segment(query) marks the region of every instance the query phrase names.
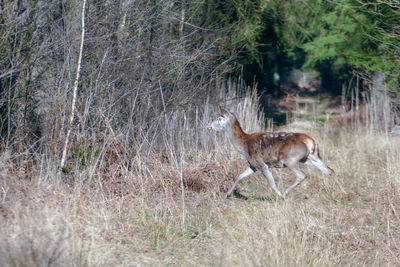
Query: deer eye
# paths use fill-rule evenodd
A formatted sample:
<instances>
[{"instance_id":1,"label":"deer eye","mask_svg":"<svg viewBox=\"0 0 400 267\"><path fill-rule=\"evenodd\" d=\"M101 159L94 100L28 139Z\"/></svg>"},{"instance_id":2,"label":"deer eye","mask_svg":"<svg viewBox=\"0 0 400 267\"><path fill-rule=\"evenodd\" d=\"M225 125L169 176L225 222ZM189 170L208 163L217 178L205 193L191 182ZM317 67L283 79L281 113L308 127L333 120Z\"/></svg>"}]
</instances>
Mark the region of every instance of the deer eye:
<instances>
[{"instance_id":1,"label":"deer eye","mask_svg":"<svg viewBox=\"0 0 400 267\"><path fill-rule=\"evenodd\" d=\"M221 117L219 117L218 120L220 122L224 119Z\"/></svg>"}]
</instances>

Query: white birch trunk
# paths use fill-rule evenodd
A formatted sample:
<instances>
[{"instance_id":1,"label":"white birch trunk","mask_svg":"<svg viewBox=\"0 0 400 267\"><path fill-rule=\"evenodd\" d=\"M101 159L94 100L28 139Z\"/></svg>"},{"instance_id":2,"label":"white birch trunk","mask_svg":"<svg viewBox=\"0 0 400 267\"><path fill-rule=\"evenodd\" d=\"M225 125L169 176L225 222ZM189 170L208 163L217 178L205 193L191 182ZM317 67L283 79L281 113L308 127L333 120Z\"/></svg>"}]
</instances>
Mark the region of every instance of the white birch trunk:
<instances>
[{"instance_id":1,"label":"white birch trunk","mask_svg":"<svg viewBox=\"0 0 400 267\"><path fill-rule=\"evenodd\" d=\"M78 87L79 77L80 73L81 65L83 50L85 31L85 16L86 0L83 0L82 10L81 27L82 27L81 34L81 40L78 61L77 66L76 77L74 83L72 101L71 111L68 128L62 153L62 156L60 166L61 166L60 171L65 165L65 163L67 155L67 151L69 140L70 135L72 130L73 123L75 115L77 93Z\"/></svg>"}]
</instances>

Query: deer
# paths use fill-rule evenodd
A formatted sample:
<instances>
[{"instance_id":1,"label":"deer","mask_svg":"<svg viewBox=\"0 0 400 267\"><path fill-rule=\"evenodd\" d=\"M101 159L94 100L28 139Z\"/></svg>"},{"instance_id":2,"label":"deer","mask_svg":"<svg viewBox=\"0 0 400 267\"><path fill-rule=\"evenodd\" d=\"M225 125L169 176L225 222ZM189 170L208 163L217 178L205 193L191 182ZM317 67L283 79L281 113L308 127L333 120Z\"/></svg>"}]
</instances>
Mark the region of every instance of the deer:
<instances>
[{"instance_id":1,"label":"deer","mask_svg":"<svg viewBox=\"0 0 400 267\"><path fill-rule=\"evenodd\" d=\"M333 179L343 194L347 194L335 173L334 170L329 167L322 161L316 141L308 135L302 133L268 132L256 133L248 134L243 131L239 122L234 113L221 108L221 115L215 120L205 126L209 129L225 132L229 140L233 146L247 161L249 165L247 169L237 177L233 185L225 195L225 199L230 196L239 182L255 172L258 171L266 178L270 186L279 197L284 198L288 195L288 193L301 183L307 177L300 168L300 163L312 166L325 174L329 174ZM278 189L272 174L270 168L284 168L286 167L291 170L296 176L295 182L286 189L283 194Z\"/></svg>"}]
</instances>

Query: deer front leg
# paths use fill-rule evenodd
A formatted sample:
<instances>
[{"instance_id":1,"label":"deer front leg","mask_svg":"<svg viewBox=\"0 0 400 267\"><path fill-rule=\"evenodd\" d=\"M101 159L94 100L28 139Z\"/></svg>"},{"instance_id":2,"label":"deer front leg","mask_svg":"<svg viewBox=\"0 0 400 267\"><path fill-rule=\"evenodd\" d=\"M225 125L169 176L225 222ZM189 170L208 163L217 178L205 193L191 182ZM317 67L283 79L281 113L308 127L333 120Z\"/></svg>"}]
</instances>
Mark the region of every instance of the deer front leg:
<instances>
[{"instance_id":1,"label":"deer front leg","mask_svg":"<svg viewBox=\"0 0 400 267\"><path fill-rule=\"evenodd\" d=\"M262 165L262 173L268 181L268 182L271 187L275 192L277 195L283 198L283 197L280 191L278 190L274 180L274 178L271 172L270 171L268 166L264 163Z\"/></svg>"},{"instance_id":2,"label":"deer front leg","mask_svg":"<svg viewBox=\"0 0 400 267\"><path fill-rule=\"evenodd\" d=\"M254 170L250 167L248 167L244 172L237 177L235 182L229 191L225 194L225 198L226 198L231 195L233 191L239 182L243 179L247 177L253 173L254 173Z\"/></svg>"}]
</instances>

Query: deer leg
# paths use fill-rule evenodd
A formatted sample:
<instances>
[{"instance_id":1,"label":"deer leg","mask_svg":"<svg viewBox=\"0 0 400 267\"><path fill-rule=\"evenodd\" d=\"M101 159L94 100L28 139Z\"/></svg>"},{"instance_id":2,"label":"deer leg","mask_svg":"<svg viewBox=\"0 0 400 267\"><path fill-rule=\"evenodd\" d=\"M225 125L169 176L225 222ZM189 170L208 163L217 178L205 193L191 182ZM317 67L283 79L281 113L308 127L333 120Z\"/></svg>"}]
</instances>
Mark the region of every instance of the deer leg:
<instances>
[{"instance_id":1,"label":"deer leg","mask_svg":"<svg viewBox=\"0 0 400 267\"><path fill-rule=\"evenodd\" d=\"M285 190L285 196L293 189L298 185L304 180L306 176L301 170L298 163L296 163L292 164L286 165L289 169L295 173L296 177L296 181L290 186Z\"/></svg>"},{"instance_id":2,"label":"deer leg","mask_svg":"<svg viewBox=\"0 0 400 267\"><path fill-rule=\"evenodd\" d=\"M237 177L235 182L229 191L225 194L225 198L226 198L231 195L234 189L241 180L247 177L253 173L254 173L254 170L250 167L248 167L244 172Z\"/></svg>"},{"instance_id":3,"label":"deer leg","mask_svg":"<svg viewBox=\"0 0 400 267\"><path fill-rule=\"evenodd\" d=\"M274 178L268 167L264 162L262 168L262 173L268 181L268 182L271 187L275 192L278 196L283 197L281 193L277 188Z\"/></svg>"},{"instance_id":4,"label":"deer leg","mask_svg":"<svg viewBox=\"0 0 400 267\"><path fill-rule=\"evenodd\" d=\"M335 172L330 167L326 166L326 167L329 171L329 175L333 178L335 182L338 186L342 192L343 194L347 194L347 193L344 189L340 182L339 181Z\"/></svg>"},{"instance_id":5,"label":"deer leg","mask_svg":"<svg viewBox=\"0 0 400 267\"><path fill-rule=\"evenodd\" d=\"M325 174L329 174L333 179L338 186L342 193L347 194L343 187L339 181L335 172L329 167L320 159L319 158L315 158L313 155L309 155L307 159L306 164L310 165L316 168Z\"/></svg>"}]
</instances>

